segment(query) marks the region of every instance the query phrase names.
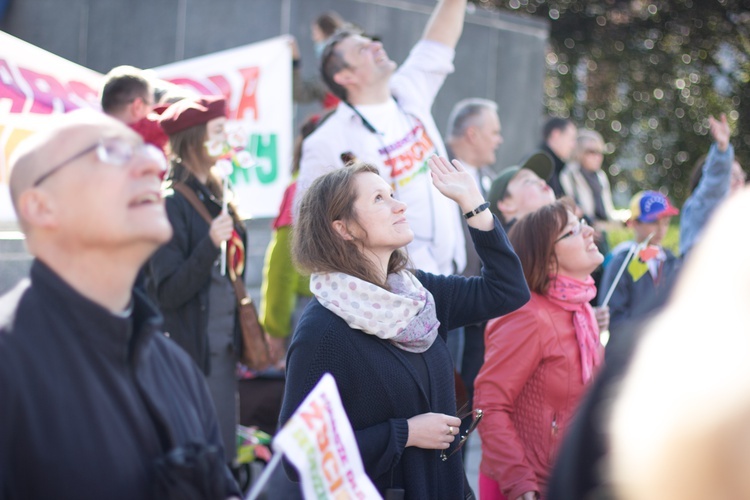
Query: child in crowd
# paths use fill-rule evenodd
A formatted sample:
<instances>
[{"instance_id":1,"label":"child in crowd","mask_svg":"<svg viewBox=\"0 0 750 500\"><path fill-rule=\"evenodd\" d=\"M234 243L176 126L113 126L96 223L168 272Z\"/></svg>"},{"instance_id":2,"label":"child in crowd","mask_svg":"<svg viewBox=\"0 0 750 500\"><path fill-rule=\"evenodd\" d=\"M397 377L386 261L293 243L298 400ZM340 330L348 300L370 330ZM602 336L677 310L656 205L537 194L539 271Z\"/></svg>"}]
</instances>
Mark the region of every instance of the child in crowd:
<instances>
[{"instance_id":1,"label":"child in crowd","mask_svg":"<svg viewBox=\"0 0 750 500\"><path fill-rule=\"evenodd\" d=\"M622 244L615 248L612 258L605 269L601 284L600 303L605 299L623 262L630 254L631 246L640 244L650 237L648 246L634 255L616 286L609 302L610 314L610 330L615 330L617 326L635 315L647 312L651 309L651 304L657 304L659 294L666 293L679 264L678 260L669 250L662 248L661 243L669 227L671 217L678 214L679 210L672 206L667 197L656 191L642 191L635 195L631 201L631 217L627 224L634 232L634 240Z\"/></svg>"}]
</instances>

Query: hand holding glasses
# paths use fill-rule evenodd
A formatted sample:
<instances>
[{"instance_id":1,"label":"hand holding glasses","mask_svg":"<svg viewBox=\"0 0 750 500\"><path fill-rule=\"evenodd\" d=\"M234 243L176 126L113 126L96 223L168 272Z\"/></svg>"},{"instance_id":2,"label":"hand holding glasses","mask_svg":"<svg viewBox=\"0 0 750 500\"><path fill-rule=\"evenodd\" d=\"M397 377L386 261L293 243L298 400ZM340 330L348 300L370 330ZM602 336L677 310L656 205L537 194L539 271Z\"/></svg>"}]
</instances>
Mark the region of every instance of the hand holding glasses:
<instances>
[{"instance_id":1,"label":"hand holding glasses","mask_svg":"<svg viewBox=\"0 0 750 500\"><path fill-rule=\"evenodd\" d=\"M466 431L461 437L457 445L450 453L446 454L446 450L441 450L440 457L442 461L446 461L463 447L469 436L477 427L483 416L483 410L479 409L472 410L468 408L468 403L466 403L457 411L457 417L462 420L468 416L473 415L473 419L470 425Z\"/></svg>"}]
</instances>

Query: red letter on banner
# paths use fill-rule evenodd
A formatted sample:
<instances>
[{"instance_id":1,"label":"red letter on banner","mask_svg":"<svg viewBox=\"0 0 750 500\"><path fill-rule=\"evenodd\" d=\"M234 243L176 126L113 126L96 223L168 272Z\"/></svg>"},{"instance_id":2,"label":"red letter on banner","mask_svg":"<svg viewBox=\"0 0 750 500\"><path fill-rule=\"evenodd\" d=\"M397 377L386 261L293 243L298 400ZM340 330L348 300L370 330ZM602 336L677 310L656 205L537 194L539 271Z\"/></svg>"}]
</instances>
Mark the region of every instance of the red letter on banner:
<instances>
[{"instance_id":1,"label":"red letter on banner","mask_svg":"<svg viewBox=\"0 0 750 500\"><path fill-rule=\"evenodd\" d=\"M243 119L246 113L251 113L253 118L257 120L259 115L258 111L256 95L260 74L260 67L241 68L239 71L243 78L244 83L240 101L237 109L236 118Z\"/></svg>"}]
</instances>

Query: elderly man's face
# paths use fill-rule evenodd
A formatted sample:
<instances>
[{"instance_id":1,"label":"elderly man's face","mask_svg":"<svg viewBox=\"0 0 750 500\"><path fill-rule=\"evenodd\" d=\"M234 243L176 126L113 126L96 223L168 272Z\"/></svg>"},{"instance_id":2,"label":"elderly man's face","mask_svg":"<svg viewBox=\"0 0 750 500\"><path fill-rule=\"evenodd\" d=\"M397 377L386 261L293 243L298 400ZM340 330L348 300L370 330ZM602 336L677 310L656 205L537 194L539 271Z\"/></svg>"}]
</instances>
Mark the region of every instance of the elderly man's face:
<instances>
[{"instance_id":1,"label":"elderly man's face","mask_svg":"<svg viewBox=\"0 0 750 500\"><path fill-rule=\"evenodd\" d=\"M89 151L57 170L39 183L37 189L47 191L54 209L56 229L67 236L72 245L84 248L110 248L120 250L125 247L158 246L168 241L172 233L161 195L160 186L165 167L163 156L159 157L154 150L144 145L142 139L127 126L108 118L95 125L89 123L67 129L56 138L60 145L48 156L50 168L89 149Z\"/></svg>"},{"instance_id":2,"label":"elderly man's face","mask_svg":"<svg viewBox=\"0 0 750 500\"><path fill-rule=\"evenodd\" d=\"M497 112L488 109L484 109L482 115L480 124L476 127L475 144L475 151L480 162L477 166L482 167L495 164L496 159L496 151L503 142L503 138L501 134L501 125Z\"/></svg>"}]
</instances>

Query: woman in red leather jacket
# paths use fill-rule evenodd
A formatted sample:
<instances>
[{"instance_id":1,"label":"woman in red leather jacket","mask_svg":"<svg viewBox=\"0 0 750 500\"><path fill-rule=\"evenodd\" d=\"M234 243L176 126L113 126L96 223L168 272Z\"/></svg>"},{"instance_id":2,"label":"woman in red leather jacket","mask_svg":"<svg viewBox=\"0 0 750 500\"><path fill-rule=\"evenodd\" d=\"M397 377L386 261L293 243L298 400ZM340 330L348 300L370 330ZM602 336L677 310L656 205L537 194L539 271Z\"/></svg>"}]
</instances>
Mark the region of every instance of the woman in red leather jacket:
<instances>
[{"instance_id":1,"label":"woman in red leather jacket","mask_svg":"<svg viewBox=\"0 0 750 500\"><path fill-rule=\"evenodd\" d=\"M480 469L480 499L499 499L522 500L544 498L547 482L561 438L585 389L603 359L596 314L588 302L597 294L590 273L604 261L593 240L594 230L559 201L528 215L515 224L509 234L510 241L520 259L531 294L531 300L519 310L489 322L485 331L485 362L476 380L475 407L484 410L484 420L479 427L482 443L482 457ZM608 321L606 310L599 314L604 325Z\"/></svg>"}]
</instances>

